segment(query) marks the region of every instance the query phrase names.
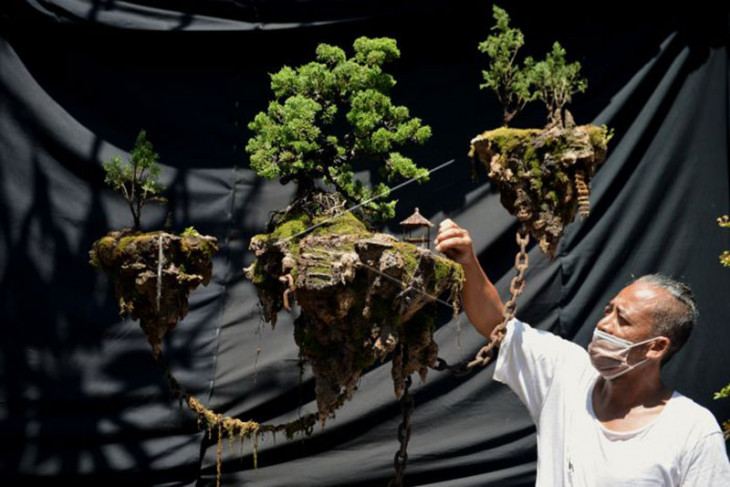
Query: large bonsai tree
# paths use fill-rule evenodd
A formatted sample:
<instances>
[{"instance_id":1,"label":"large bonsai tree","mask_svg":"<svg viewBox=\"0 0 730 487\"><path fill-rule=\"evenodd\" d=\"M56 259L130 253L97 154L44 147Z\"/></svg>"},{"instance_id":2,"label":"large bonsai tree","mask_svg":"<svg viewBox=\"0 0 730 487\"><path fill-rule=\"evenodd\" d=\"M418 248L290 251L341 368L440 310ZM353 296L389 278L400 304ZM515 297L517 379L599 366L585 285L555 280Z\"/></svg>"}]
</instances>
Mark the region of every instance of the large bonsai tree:
<instances>
[{"instance_id":1,"label":"large bonsai tree","mask_svg":"<svg viewBox=\"0 0 730 487\"><path fill-rule=\"evenodd\" d=\"M381 162L380 174L388 183L396 178L428 179L428 172L398 151L401 146L413 142L422 144L430 138L431 130L419 118L411 117L408 108L391 103L390 92L397 81L383 70L385 65L399 58L400 54L394 39L360 37L354 43L354 55L349 59L341 48L321 43L316 50L316 61L294 68L286 66L271 76L271 87L275 97L265 112L259 113L248 127L255 133L245 148L250 155L251 166L259 175L268 179L280 178L282 185L294 179L298 184L298 197L303 197L314 189L315 181L320 178L345 197L350 204L362 204L363 212L375 220L385 220L393 217L396 201L381 200L364 203L371 198L388 195L388 186L382 181L372 189L354 178L354 166L373 161Z\"/></svg>"}]
</instances>

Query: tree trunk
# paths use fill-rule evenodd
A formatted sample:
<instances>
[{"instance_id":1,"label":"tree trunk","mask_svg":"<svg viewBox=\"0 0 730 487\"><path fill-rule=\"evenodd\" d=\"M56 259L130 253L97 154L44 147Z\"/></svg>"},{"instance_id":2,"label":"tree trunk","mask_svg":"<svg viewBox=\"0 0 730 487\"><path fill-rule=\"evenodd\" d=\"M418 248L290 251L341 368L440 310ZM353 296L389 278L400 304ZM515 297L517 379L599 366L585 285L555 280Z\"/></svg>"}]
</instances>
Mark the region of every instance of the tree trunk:
<instances>
[{"instance_id":1,"label":"tree trunk","mask_svg":"<svg viewBox=\"0 0 730 487\"><path fill-rule=\"evenodd\" d=\"M297 179L297 188L296 199L301 199L314 190L314 181L312 177L304 176Z\"/></svg>"}]
</instances>

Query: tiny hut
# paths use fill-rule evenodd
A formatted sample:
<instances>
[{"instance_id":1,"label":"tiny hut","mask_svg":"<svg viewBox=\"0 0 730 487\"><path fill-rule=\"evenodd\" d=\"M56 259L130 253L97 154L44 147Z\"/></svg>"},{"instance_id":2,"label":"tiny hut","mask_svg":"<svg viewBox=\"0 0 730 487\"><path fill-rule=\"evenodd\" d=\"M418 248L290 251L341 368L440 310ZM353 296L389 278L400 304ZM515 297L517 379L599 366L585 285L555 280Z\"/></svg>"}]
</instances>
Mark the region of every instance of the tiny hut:
<instances>
[{"instance_id":1,"label":"tiny hut","mask_svg":"<svg viewBox=\"0 0 730 487\"><path fill-rule=\"evenodd\" d=\"M403 241L417 245L430 250L430 228L435 225L420 214L418 209L416 206L414 213L400 223L403 230Z\"/></svg>"}]
</instances>

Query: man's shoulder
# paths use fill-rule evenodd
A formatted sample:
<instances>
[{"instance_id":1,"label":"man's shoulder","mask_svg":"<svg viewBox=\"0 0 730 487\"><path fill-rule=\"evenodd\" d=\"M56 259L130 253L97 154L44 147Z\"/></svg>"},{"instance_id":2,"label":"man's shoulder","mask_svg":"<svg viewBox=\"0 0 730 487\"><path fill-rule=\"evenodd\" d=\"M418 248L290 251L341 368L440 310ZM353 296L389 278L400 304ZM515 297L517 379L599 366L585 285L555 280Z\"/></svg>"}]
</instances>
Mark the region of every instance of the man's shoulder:
<instances>
[{"instance_id":1,"label":"man's shoulder","mask_svg":"<svg viewBox=\"0 0 730 487\"><path fill-rule=\"evenodd\" d=\"M510 348L512 352L529 357L542 365L552 364L553 366L562 368L567 366L570 370L579 371L587 367L592 370L586 350L581 346L550 331L537 328L516 318L512 318L507 324L505 339L499 349Z\"/></svg>"},{"instance_id":2,"label":"man's shoulder","mask_svg":"<svg viewBox=\"0 0 730 487\"><path fill-rule=\"evenodd\" d=\"M552 348L555 347L567 351L572 351L582 355L587 355L585 349L573 342L551 331L537 328L515 317L508 321L506 328L506 335L505 339L514 339L521 342L534 343L540 346Z\"/></svg>"},{"instance_id":3,"label":"man's shoulder","mask_svg":"<svg viewBox=\"0 0 730 487\"><path fill-rule=\"evenodd\" d=\"M675 390L670 400L672 406L672 410L677 417L682 417L684 423L705 430L708 434L720 430L718 423L712 412L689 397Z\"/></svg>"}]
</instances>

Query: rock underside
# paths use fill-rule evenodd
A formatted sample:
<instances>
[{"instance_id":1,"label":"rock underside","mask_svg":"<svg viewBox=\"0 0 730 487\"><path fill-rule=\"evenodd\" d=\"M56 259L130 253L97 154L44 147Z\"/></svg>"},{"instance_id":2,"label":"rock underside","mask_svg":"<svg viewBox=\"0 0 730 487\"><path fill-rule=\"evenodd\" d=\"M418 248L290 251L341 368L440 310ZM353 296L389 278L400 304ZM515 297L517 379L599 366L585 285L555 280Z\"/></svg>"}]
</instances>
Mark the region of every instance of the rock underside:
<instances>
[{"instance_id":1,"label":"rock underside","mask_svg":"<svg viewBox=\"0 0 730 487\"><path fill-rule=\"evenodd\" d=\"M428 250L400 241L391 235L370 232L363 223L349 212L336 216L312 216L294 209L269 234L253 237L250 247L257 260L244 272L256 284L266 320L275 325L277 312L290 306L290 300L296 300L301 311L295 322L295 340L300 348L301 357L311 364L315 376L318 411L322 422L351 397L363 372L389 355L393 358L392 372L396 397L402 396L406 377L417 371L424 380L428 366L435 364L438 348L433 339L436 297L445 292L456 313L464 277L461 266ZM291 237L313 225L317 227L295 239Z\"/></svg>"},{"instance_id":2,"label":"rock underside","mask_svg":"<svg viewBox=\"0 0 730 487\"><path fill-rule=\"evenodd\" d=\"M138 319L155 354L160 355L162 338L188 313L188 297L190 292L201 284L208 285L212 274L212 256L217 250L217 240L213 237L200 235L196 232L187 232L180 236L163 232L140 233L126 230L111 232L94 243L90 255L91 264L108 273L114 284L121 314L129 313L134 320Z\"/></svg>"},{"instance_id":3,"label":"rock underside","mask_svg":"<svg viewBox=\"0 0 730 487\"><path fill-rule=\"evenodd\" d=\"M483 133L472 140L470 154L476 170L476 163L481 163L486 169L490 178L498 185L502 205L521 222L538 241L541 249L552 258L564 229L574 218L577 210L586 216L589 210L589 183L597 168L606 159L607 143L611 136L605 126L586 125L567 128L554 126L546 130L501 128Z\"/></svg>"}]
</instances>

